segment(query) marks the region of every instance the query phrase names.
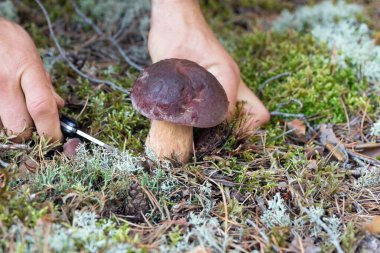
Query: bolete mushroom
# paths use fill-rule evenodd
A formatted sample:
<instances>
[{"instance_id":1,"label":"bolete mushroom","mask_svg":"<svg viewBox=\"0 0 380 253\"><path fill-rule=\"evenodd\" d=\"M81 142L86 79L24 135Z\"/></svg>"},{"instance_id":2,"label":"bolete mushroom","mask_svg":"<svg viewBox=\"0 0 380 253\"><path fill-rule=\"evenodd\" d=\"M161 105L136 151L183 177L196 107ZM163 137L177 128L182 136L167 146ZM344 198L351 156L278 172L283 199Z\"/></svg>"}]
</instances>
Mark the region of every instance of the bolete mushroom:
<instances>
[{"instance_id":1,"label":"bolete mushroom","mask_svg":"<svg viewBox=\"0 0 380 253\"><path fill-rule=\"evenodd\" d=\"M135 109L143 115L151 120L151 127L146 140L146 146L149 148L161 159L166 157L171 158L172 156L182 162L187 162L192 154L193 146L193 127L202 128L208 128L213 127L219 124L226 118L228 107L228 101L227 96L223 88L216 78L204 68L194 62L183 59L166 59L153 64L143 70L143 71L135 82L131 93L132 103Z\"/></svg>"}]
</instances>

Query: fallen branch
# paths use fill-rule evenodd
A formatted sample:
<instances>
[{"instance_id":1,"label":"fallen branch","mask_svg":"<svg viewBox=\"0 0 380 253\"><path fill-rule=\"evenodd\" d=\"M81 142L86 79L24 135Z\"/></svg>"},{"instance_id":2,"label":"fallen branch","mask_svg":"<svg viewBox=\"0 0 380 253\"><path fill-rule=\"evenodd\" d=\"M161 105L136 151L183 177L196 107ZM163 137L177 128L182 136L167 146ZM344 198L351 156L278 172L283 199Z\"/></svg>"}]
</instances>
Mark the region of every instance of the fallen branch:
<instances>
[{"instance_id":1,"label":"fallen branch","mask_svg":"<svg viewBox=\"0 0 380 253\"><path fill-rule=\"evenodd\" d=\"M354 158L358 159L369 164L375 165L376 166L380 166L380 161L377 160L367 156L361 154L351 150L347 149L346 152L351 156Z\"/></svg>"},{"instance_id":2,"label":"fallen branch","mask_svg":"<svg viewBox=\"0 0 380 253\"><path fill-rule=\"evenodd\" d=\"M269 115L274 116L291 117L304 119L307 117L303 114L299 114L287 113L283 113L278 111L274 111L269 113L271 114Z\"/></svg>"},{"instance_id":3,"label":"fallen branch","mask_svg":"<svg viewBox=\"0 0 380 253\"><path fill-rule=\"evenodd\" d=\"M55 35L51 22L49 15L40 0L35 0L35 1L38 5L43 13L47 22L49 31L52 38L63 60L67 63L69 67L79 75L88 80L94 83L102 84L106 84L107 85L111 88L115 90L117 90L123 93L128 94L130 93L129 90L119 86L111 81L99 79L97 78L91 77L81 71L66 57L66 53L60 45Z\"/></svg>"},{"instance_id":4,"label":"fallen branch","mask_svg":"<svg viewBox=\"0 0 380 253\"><path fill-rule=\"evenodd\" d=\"M302 109L303 107L303 103L299 100L292 98L288 101L279 103L279 104L275 111L270 112L271 116L276 116L289 117L293 117L297 118L306 119L306 117L304 114L298 113L300 114L286 113L280 112L281 109L286 105L293 103L295 103L299 105L299 109Z\"/></svg>"},{"instance_id":5,"label":"fallen branch","mask_svg":"<svg viewBox=\"0 0 380 253\"><path fill-rule=\"evenodd\" d=\"M331 153L339 162L343 162L346 164L348 161L348 157L347 152L344 147L340 144L336 145L330 144L332 143L327 143L325 146Z\"/></svg>"},{"instance_id":6,"label":"fallen branch","mask_svg":"<svg viewBox=\"0 0 380 253\"><path fill-rule=\"evenodd\" d=\"M307 119L307 118L308 117L301 113L288 113L280 112L280 111L284 106L289 104L292 103L296 103L299 105L299 109L301 109L303 108L303 104L300 100L292 98L290 100L285 102L281 102L278 106L277 109L271 112L270 113L271 116L277 116L287 118L298 118L304 121L304 122L308 128L309 129L313 132L316 133L315 129L313 128Z\"/></svg>"},{"instance_id":7,"label":"fallen branch","mask_svg":"<svg viewBox=\"0 0 380 253\"><path fill-rule=\"evenodd\" d=\"M263 93L263 91L266 85L271 82L275 80L279 79L283 77L288 76L292 73L289 72L284 72L284 73L274 76L268 79L258 87L260 88L258 89L259 93Z\"/></svg>"},{"instance_id":8,"label":"fallen branch","mask_svg":"<svg viewBox=\"0 0 380 253\"><path fill-rule=\"evenodd\" d=\"M345 144L346 149L347 148L358 149L367 149L380 148L380 143L356 143L352 144Z\"/></svg>"},{"instance_id":9,"label":"fallen branch","mask_svg":"<svg viewBox=\"0 0 380 253\"><path fill-rule=\"evenodd\" d=\"M0 150L31 150L31 147L29 145L23 144L0 144Z\"/></svg>"},{"instance_id":10,"label":"fallen branch","mask_svg":"<svg viewBox=\"0 0 380 253\"><path fill-rule=\"evenodd\" d=\"M74 0L70 0L71 3L74 9L78 16L80 16L83 20L85 22L91 26L96 33L100 36L104 36L111 42L114 47L116 47L120 54L129 65L133 67L139 71L142 71L143 69L142 67L135 63L130 59L122 48L119 44L115 39L115 38L110 36L106 36L96 24L88 17L81 11Z\"/></svg>"}]
</instances>

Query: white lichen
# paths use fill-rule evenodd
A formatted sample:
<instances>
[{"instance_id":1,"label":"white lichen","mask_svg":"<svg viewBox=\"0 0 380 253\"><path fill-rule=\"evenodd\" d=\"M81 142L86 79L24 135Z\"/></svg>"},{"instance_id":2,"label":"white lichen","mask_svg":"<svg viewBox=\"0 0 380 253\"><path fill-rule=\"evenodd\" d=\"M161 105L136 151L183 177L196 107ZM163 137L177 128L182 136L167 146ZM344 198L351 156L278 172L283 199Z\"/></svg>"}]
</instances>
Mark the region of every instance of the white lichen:
<instances>
[{"instance_id":1,"label":"white lichen","mask_svg":"<svg viewBox=\"0 0 380 253\"><path fill-rule=\"evenodd\" d=\"M78 2L79 6L83 11L83 12L88 13L95 18L103 23L105 27L110 27L116 23L120 23L121 27L130 27L135 20L144 12L148 12L150 8L150 0L130 1L125 1L103 0L102 1L96 0L83 0Z\"/></svg>"},{"instance_id":2,"label":"white lichen","mask_svg":"<svg viewBox=\"0 0 380 253\"><path fill-rule=\"evenodd\" d=\"M162 238L162 243L160 246L160 252L168 252L172 253L183 252L187 252L199 246L209 249L213 252L227 252L229 243L231 242L231 238L224 233L219 222L215 217L203 216L192 213L190 213L188 217L188 221L190 225L185 232L181 240L174 246L167 243L165 237Z\"/></svg>"},{"instance_id":3,"label":"white lichen","mask_svg":"<svg viewBox=\"0 0 380 253\"><path fill-rule=\"evenodd\" d=\"M345 68L352 64L356 69L359 76L364 76L369 82L380 84L380 47L376 45L374 40L370 36L370 32L368 27L366 24L362 24L352 20L346 20L333 24L322 24L314 26L311 31L312 35L320 41L326 43L330 49L336 49L338 53L336 57L338 65Z\"/></svg>"},{"instance_id":4,"label":"white lichen","mask_svg":"<svg viewBox=\"0 0 380 253\"><path fill-rule=\"evenodd\" d=\"M279 19L273 24L273 28L278 31L283 31L290 28L300 31L307 29L316 25L329 25L334 23L339 20L355 19L355 15L356 15L362 11L362 7L358 5L354 4L347 4L344 0L340 0L335 4L331 1L325 1L319 4L312 6L303 6L297 9L296 13L291 13L287 10L283 11Z\"/></svg>"},{"instance_id":5,"label":"white lichen","mask_svg":"<svg viewBox=\"0 0 380 253\"><path fill-rule=\"evenodd\" d=\"M201 198L204 205L204 211L207 213L211 212L211 210L213 207L214 206L212 196L212 192L211 185L208 181L205 185L201 185L200 188L200 193L198 197Z\"/></svg>"},{"instance_id":6,"label":"white lichen","mask_svg":"<svg viewBox=\"0 0 380 253\"><path fill-rule=\"evenodd\" d=\"M75 243L74 239L68 231L60 225L55 225L54 228L54 233L52 234L48 237L48 241L49 247L55 251L56 252L67 252L73 249Z\"/></svg>"},{"instance_id":7,"label":"white lichen","mask_svg":"<svg viewBox=\"0 0 380 253\"><path fill-rule=\"evenodd\" d=\"M277 226L289 226L291 225L291 221L287 208L284 204L284 200L281 197L279 193L276 193L272 200L268 201L268 208L261 217L260 216L262 222L269 228L271 228Z\"/></svg>"},{"instance_id":8,"label":"white lichen","mask_svg":"<svg viewBox=\"0 0 380 253\"><path fill-rule=\"evenodd\" d=\"M3 17L9 20L11 20L17 22L19 19L17 14L16 9L14 5L12 0L6 0L0 2L0 17Z\"/></svg>"},{"instance_id":9,"label":"white lichen","mask_svg":"<svg viewBox=\"0 0 380 253\"><path fill-rule=\"evenodd\" d=\"M84 169L87 168L100 168L103 170L114 172L124 172L130 174L134 172L143 170L142 161L140 157L133 156L127 151L120 152L116 150L107 150L97 147L93 147L91 151L86 149L85 145L80 145L77 150L77 154L75 158L78 168Z\"/></svg>"},{"instance_id":10,"label":"white lichen","mask_svg":"<svg viewBox=\"0 0 380 253\"><path fill-rule=\"evenodd\" d=\"M355 187L361 188L374 186L379 184L380 180L380 173L377 169L373 169L369 167L365 167L361 169L361 172L362 176L358 178L355 182Z\"/></svg>"},{"instance_id":11,"label":"white lichen","mask_svg":"<svg viewBox=\"0 0 380 253\"><path fill-rule=\"evenodd\" d=\"M117 252L117 249L130 249L134 247L118 241L113 236L117 230L114 223L110 220L99 222L95 213L83 211L83 212L76 211L74 217L72 226L68 227L64 227L60 225L54 225L53 234L48 238L49 247L53 249L57 252L62 252L73 251L78 246L83 247L88 252L93 253L103 251L108 248L109 244L113 246L106 251L109 252Z\"/></svg>"},{"instance_id":12,"label":"white lichen","mask_svg":"<svg viewBox=\"0 0 380 253\"><path fill-rule=\"evenodd\" d=\"M127 231L122 227L118 227L112 220L99 220L95 213L84 211L75 211L72 224L53 224L43 221L39 221L34 228L30 228L21 223L14 224L8 231L9 238L11 238L19 252L40 252L42 247L46 247L44 251L51 252L61 253L70 252L88 252L92 253L99 252L107 252L111 253L118 252L141 252L133 246L127 243L118 235L122 235Z\"/></svg>"},{"instance_id":13,"label":"white lichen","mask_svg":"<svg viewBox=\"0 0 380 253\"><path fill-rule=\"evenodd\" d=\"M373 136L380 136L380 119L376 122L375 122L370 131L370 134Z\"/></svg>"}]
</instances>

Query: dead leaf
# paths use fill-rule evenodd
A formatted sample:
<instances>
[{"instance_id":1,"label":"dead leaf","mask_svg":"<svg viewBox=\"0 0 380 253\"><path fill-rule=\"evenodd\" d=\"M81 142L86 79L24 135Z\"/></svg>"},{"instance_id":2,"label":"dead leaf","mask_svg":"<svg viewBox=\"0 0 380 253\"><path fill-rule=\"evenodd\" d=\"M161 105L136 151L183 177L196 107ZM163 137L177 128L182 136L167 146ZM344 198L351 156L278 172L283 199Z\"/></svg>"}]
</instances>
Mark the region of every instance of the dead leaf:
<instances>
[{"instance_id":1,"label":"dead leaf","mask_svg":"<svg viewBox=\"0 0 380 253\"><path fill-rule=\"evenodd\" d=\"M325 146L330 143L331 144L335 145L339 144L339 141L334 132L331 124L322 124L320 127L320 142Z\"/></svg>"},{"instance_id":2,"label":"dead leaf","mask_svg":"<svg viewBox=\"0 0 380 253\"><path fill-rule=\"evenodd\" d=\"M287 122L286 123L287 127L291 130L294 130L294 132L293 132L297 137L301 139L305 139L306 131L306 127L303 121L302 121L298 119L294 119L294 120Z\"/></svg>"},{"instance_id":3,"label":"dead leaf","mask_svg":"<svg viewBox=\"0 0 380 253\"><path fill-rule=\"evenodd\" d=\"M321 251L320 247L316 246L313 241L310 237L305 237L307 238L303 239L299 237L295 237L292 241L290 246L289 248L289 252L296 253L318 253Z\"/></svg>"},{"instance_id":4,"label":"dead leaf","mask_svg":"<svg viewBox=\"0 0 380 253\"><path fill-rule=\"evenodd\" d=\"M368 157L370 157L376 160L380 157L380 148L379 143L375 143L376 145L369 145L374 143L368 143L369 144L365 146L364 144L359 146L360 147L355 147L355 150L359 153L364 155ZM362 150L359 150L360 149Z\"/></svg>"},{"instance_id":5,"label":"dead leaf","mask_svg":"<svg viewBox=\"0 0 380 253\"><path fill-rule=\"evenodd\" d=\"M72 138L74 139L69 139L63 146L63 152L67 157L71 158L75 157L77 153L77 149L80 143L81 143L80 139L76 138Z\"/></svg>"},{"instance_id":6,"label":"dead leaf","mask_svg":"<svg viewBox=\"0 0 380 253\"><path fill-rule=\"evenodd\" d=\"M345 148L336 136L334 132L331 124L322 124L320 127L320 141L331 153L337 160L341 162L346 161L348 157L347 156L345 150Z\"/></svg>"},{"instance_id":7,"label":"dead leaf","mask_svg":"<svg viewBox=\"0 0 380 253\"><path fill-rule=\"evenodd\" d=\"M338 145L335 145L328 143L327 142L326 147L331 153L338 161L343 162L346 160L346 156L339 147Z\"/></svg>"},{"instance_id":8,"label":"dead leaf","mask_svg":"<svg viewBox=\"0 0 380 253\"><path fill-rule=\"evenodd\" d=\"M376 216L372 219L373 220L364 226L364 230L369 232L374 235L380 233L380 216Z\"/></svg>"},{"instance_id":9,"label":"dead leaf","mask_svg":"<svg viewBox=\"0 0 380 253\"><path fill-rule=\"evenodd\" d=\"M307 159L315 158L318 155L322 154L324 150L324 148L320 146L311 146L307 145L305 148L306 155Z\"/></svg>"},{"instance_id":10,"label":"dead leaf","mask_svg":"<svg viewBox=\"0 0 380 253\"><path fill-rule=\"evenodd\" d=\"M310 170L316 170L318 167L317 161L315 160L309 160L308 164L307 164L306 168Z\"/></svg>"},{"instance_id":11,"label":"dead leaf","mask_svg":"<svg viewBox=\"0 0 380 253\"><path fill-rule=\"evenodd\" d=\"M35 173L37 170L40 164L31 157L27 155L23 155L21 159L21 162L18 170L19 172L19 178L22 179L22 180L27 178L30 173Z\"/></svg>"}]
</instances>

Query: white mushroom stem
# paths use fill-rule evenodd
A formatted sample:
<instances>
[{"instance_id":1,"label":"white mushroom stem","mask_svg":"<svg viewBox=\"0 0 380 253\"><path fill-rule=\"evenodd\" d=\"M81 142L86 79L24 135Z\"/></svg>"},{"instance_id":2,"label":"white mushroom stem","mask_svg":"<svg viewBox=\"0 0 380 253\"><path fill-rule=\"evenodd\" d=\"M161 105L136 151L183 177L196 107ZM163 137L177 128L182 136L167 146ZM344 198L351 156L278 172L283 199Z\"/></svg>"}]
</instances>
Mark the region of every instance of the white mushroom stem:
<instances>
[{"instance_id":1,"label":"white mushroom stem","mask_svg":"<svg viewBox=\"0 0 380 253\"><path fill-rule=\"evenodd\" d=\"M159 159L170 158L174 158L181 162L186 163L189 159L192 153L193 149L193 127L190 126L178 125L171 123L162 121L152 120L151 123L151 127L148 136L146 140L146 144L147 148L149 148L157 155Z\"/></svg>"}]
</instances>

